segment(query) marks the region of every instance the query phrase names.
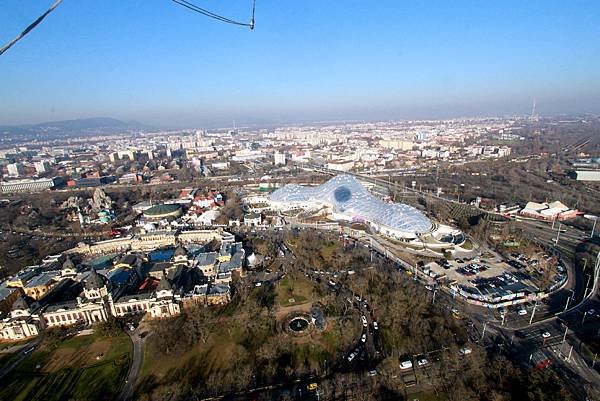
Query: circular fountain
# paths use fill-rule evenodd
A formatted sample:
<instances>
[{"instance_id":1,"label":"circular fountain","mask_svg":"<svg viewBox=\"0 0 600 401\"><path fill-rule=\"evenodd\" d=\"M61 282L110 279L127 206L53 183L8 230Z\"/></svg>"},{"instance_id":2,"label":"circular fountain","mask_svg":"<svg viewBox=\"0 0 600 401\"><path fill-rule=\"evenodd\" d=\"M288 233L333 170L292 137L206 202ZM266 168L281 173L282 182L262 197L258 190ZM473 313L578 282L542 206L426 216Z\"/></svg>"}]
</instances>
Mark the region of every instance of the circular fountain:
<instances>
[{"instance_id":1,"label":"circular fountain","mask_svg":"<svg viewBox=\"0 0 600 401\"><path fill-rule=\"evenodd\" d=\"M296 317L289 321L288 325L289 329L296 333L299 333L307 329L309 325L309 321L304 317L300 316Z\"/></svg>"}]
</instances>

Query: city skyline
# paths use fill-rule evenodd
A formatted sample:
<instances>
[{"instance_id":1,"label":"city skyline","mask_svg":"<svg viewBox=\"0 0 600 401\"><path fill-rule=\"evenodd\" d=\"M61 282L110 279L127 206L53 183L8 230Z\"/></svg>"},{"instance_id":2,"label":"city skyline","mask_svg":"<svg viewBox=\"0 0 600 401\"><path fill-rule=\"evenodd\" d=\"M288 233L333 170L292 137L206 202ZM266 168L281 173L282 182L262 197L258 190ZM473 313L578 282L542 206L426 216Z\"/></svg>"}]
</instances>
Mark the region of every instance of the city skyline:
<instances>
[{"instance_id":1,"label":"city skyline","mask_svg":"<svg viewBox=\"0 0 600 401\"><path fill-rule=\"evenodd\" d=\"M591 0L510 0L350 1L182 0L26 1L4 0L0 12L0 400L170 400L395 401L399 400L546 401L600 400L600 40L600 2Z\"/></svg>"},{"instance_id":2,"label":"city skyline","mask_svg":"<svg viewBox=\"0 0 600 401\"><path fill-rule=\"evenodd\" d=\"M469 2L432 6L352 3L344 6L313 3L299 5L257 4L255 31L221 24L166 1L153 3L135 2L105 2L97 10L85 3L65 3L0 60L0 73L7 78L0 101L0 124L17 124L101 116L107 116L165 127L202 126L222 126L234 120L260 124L328 120L429 119L482 115L529 115L535 97L539 114L596 113L600 110L600 46L593 40L600 32L594 22L600 11L600 5L584 1L567 5L556 2L525 4L479 5ZM45 9L46 4L23 4L10 0L0 18L0 39L5 43ZM207 3L198 4L239 20L249 19L252 3L240 0L224 6Z\"/></svg>"}]
</instances>

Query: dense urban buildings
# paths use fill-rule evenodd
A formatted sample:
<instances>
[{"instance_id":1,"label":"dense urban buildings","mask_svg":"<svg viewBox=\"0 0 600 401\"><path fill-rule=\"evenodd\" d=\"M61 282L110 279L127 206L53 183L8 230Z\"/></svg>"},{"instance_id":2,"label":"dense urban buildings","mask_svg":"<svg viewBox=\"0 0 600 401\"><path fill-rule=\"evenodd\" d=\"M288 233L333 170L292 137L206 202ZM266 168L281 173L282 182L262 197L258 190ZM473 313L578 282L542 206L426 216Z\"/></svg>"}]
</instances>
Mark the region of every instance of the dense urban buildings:
<instances>
[{"instance_id":1,"label":"dense urban buildings","mask_svg":"<svg viewBox=\"0 0 600 401\"><path fill-rule=\"evenodd\" d=\"M202 376L202 383L186 388L184 397L226 394L220 382L237 391L287 382L297 383L307 372L320 379L277 390L260 390L277 398L307 390L308 397L338 394L343 390L325 390L329 375L360 382L396 376L389 386L411 394L431 393L434 380L424 374L453 363L473 373L473 362L492 366L497 357L509 358L515 371L551 373L554 365L594 379L590 356L572 349L572 363L564 349L580 340L594 348L592 329L600 319L597 309L598 266L596 184L578 172L595 172L597 151L578 136L565 145L562 136L539 139L539 132L565 124L555 120L525 118L458 119L439 121L356 122L210 130L146 131L109 136L43 137L3 150L1 233L4 253L0 257L0 339L17 358L40 358L43 374L63 374L48 365L73 342L131 344L132 350L107 358L108 366L119 367L122 360L132 362L110 378L144 398L168 394L171 384L163 369L173 369L186 378ZM196 361L222 361L219 370L191 368ZM110 353L106 350L89 356L89 369ZM21 371L8 366L7 380L14 383ZM577 147L556 161L555 155L567 147ZM28 392L8 385L7 394ZM165 365L147 362L154 358L163 359ZM585 394L593 394L595 387L589 383ZM484 367L482 374L492 378L493 372ZM209 356L228 349L236 352Z\"/></svg>"}]
</instances>

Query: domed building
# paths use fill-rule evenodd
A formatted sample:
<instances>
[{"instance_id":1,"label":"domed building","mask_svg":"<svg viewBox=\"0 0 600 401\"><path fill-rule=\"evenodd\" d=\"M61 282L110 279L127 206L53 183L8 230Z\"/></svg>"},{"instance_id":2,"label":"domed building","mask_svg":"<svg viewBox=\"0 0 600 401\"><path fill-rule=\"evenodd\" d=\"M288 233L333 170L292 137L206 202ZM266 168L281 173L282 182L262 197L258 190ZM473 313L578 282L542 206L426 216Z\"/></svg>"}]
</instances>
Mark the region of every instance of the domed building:
<instances>
[{"instance_id":1,"label":"domed building","mask_svg":"<svg viewBox=\"0 0 600 401\"><path fill-rule=\"evenodd\" d=\"M431 232L434 227L432 223L422 212L411 206L404 204L385 202L370 193L355 177L348 175L338 175L321 185L312 187L289 184L277 190L270 195L270 203L276 209L281 210L297 208L308 210L326 207L335 220L342 220L367 223L376 231L399 239L404 238L413 239L422 234Z\"/></svg>"},{"instance_id":2,"label":"domed building","mask_svg":"<svg viewBox=\"0 0 600 401\"><path fill-rule=\"evenodd\" d=\"M188 266L190 263L188 256L188 252L187 252L186 248L181 245L179 245L175 250L172 262L174 266L183 265Z\"/></svg>"},{"instance_id":3,"label":"domed building","mask_svg":"<svg viewBox=\"0 0 600 401\"><path fill-rule=\"evenodd\" d=\"M32 315L30 307L31 300L21 295L13 304L11 313L9 318L0 321L0 339L9 340L19 340L35 336L39 334L38 323Z\"/></svg>"},{"instance_id":4,"label":"domed building","mask_svg":"<svg viewBox=\"0 0 600 401\"><path fill-rule=\"evenodd\" d=\"M99 274L96 270L92 269L89 276L85 282L84 289L84 295L86 299L90 300L99 299L108 295L107 283L107 279Z\"/></svg>"},{"instance_id":5,"label":"domed building","mask_svg":"<svg viewBox=\"0 0 600 401\"><path fill-rule=\"evenodd\" d=\"M156 289L155 301L151 303L150 313L153 318L161 318L176 315L180 313L180 307L173 293L173 287L168 278L164 277L159 283Z\"/></svg>"},{"instance_id":6,"label":"domed building","mask_svg":"<svg viewBox=\"0 0 600 401\"><path fill-rule=\"evenodd\" d=\"M61 268L61 277L64 277L73 278L77 276L77 269L75 265L71 259L67 256L67 257Z\"/></svg>"},{"instance_id":7,"label":"domed building","mask_svg":"<svg viewBox=\"0 0 600 401\"><path fill-rule=\"evenodd\" d=\"M112 300L108 290L108 280L92 268L89 274L84 280L83 293L83 298L78 296L76 300L47 305L42 314L43 320L44 327L66 326L76 324L83 324L88 325L106 321L110 313Z\"/></svg>"},{"instance_id":8,"label":"domed building","mask_svg":"<svg viewBox=\"0 0 600 401\"><path fill-rule=\"evenodd\" d=\"M156 220L169 219L169 218L174 219L180 217L182 214L182 209L181 205L173 204L161 204L150 207L143 212L144 217L148 219Z\"/></svg>"},{"instance_id":9,"label":"domed building","mask_svg":"<svg viewBox=\"0 0 600 401\"><path fill-rule=\"evenodd\" d=\"M353 176L349 175L338 175L323 184L316 186L301 186L297 184L289 184L273 192L269 198L269 205L273 210L283 212L301 209L306 213L324 213L333 220L368 225L373 232L404 242L410 243L413 249L427 249L442 253L447 250L464 243L465 237L460 230L444 225L433 223L424 213L412 206L400 203L387 202L374 195Z\"/></svg>"}]
</instances>

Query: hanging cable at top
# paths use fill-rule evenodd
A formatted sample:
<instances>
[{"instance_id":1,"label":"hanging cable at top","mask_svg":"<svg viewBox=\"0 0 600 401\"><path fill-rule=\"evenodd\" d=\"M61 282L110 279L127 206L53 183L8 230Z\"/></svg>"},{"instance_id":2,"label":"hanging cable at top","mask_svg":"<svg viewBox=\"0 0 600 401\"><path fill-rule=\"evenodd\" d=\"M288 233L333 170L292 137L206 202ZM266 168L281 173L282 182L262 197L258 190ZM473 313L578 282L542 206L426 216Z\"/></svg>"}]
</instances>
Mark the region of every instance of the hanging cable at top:
<instances>
[{"instance_id":1,"label":"hanging cable at top","mask_svg":"<svg viewBox=\"0 0 600 401\"><path fill-rule=\"evenodd\" d=\"M28 26L28 27L12 40L4 46L0 48L0 56L4 53L18 41L21 39L37 26L40 22L58 6L63 0L56 0L46 12L44 13Z\"/></svg>"},{"instance_id":2,"label":"hanging cable at top","mask_svg":"<svg viewBox=\"0 0 600 401\"><path fill-rule=\"evenodd\" d=\"M196 12L206 16L217 20L222 22L240 26L246 26L253 30L255 25L255 6L256 0L253 0L252 14L250 22L248 23L239 22L217 14L197 6L185 0L172 0L173 2L189 9Z\"/></svg>"}]
</instances>

